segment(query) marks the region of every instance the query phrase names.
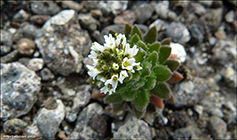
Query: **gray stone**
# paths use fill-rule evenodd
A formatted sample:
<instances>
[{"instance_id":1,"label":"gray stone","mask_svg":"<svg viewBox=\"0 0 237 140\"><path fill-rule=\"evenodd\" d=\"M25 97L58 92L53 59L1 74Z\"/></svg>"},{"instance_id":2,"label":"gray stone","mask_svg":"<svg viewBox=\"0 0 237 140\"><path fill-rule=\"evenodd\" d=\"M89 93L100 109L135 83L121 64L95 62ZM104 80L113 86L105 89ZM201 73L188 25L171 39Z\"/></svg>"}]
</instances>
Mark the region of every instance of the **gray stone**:
<instances>
[{"instance_id":1,"label":"gray stone","mask_svg":"<svg viewBox=\"0 0 237 140\"><path fill-rule=\"evenodd\" d=\"M34 15L30 17L30 21L35 24L42 26L50 17L51 16L45 15Z\"/></svg>"},{"instance_id":2,"label":"gray stone","mask_svg":"<svg viewBox=\"0 0 237 140\"><path fill-rule=\"evenodd\" d=\"M96 19L91 16L92 15L88 13L86 14L79 14L78 16L79 22L82 27L91 31L93 31L100 27L100 25L99 21L96 20Z\"/></svg>"},{"instance_id":3,"label":"gray stone","mask_svg":"<svg viewBox=\"0 0 237 140\"><path fill-rule=\"evenodd\" d=\"M57 5L57 4L52 1L34 1L30 3L30 5L31 9L34 14L43 15L53 15L59 12L60 11L60 7L58 6Z\"/></svg>"},{"instance_id":4,"label":"gray stone","mask_svg":"<svg viewBox=\"0 0 237 140\"><path fill-rule=\"evenodd\" d=\"M30 16L25 10L22 9L20 10L13 16L12 20L18 22L23 22L28 20Z\"/></svg>"},{"instance_id":5,"label":"gray stone","mask_svg":"<svg viewBox=\"0 0 237 140\"><path fill-rule=\"evenodd\" d=\"M226 139L227 131L227 124L220 118L216 116L211 116L208 122L207 123L207 128L210 132L213 138L216 139Z\"/></svg>"},{"instance_id":6,"label":"gray stone","mask_svg":"<svg viewBox=\"0 0 237 140\"><path fill-rule=\"evenodd\" d=\"M34 41L30 39L26 38L23 38L17 42L17 48L19 52L19 54L28 56L32 56L36 47Z\"/></svg>"},{"instance_id":7,"label":"gray stone","mask_svg":"<svg viewBox=\"0 0 237 140\"><path fill-rule=\"evenodd\" d=\"M90 50L91 42L90 36L87 31L81 29L76 20L76 12L73 10L64 10L52 17L46 22L42 28L43 33L44 31L44 36L35 40L35 42L47 66L51 70L56 74L58 73L65 76L71 73L79 73L82 67L82 63L81 63L83 56L87 56Z\"/></svg>"},{"instance_id":8,"label":"gray stone","mask_svg":"<svg viewBox=\"0 0 237 140\"><path fill-rule=\"evenodd\" d=\"M1 85L2 89L1 90L1 114L0 118L4 120L13 118L18 117L27 113L30 111L34 103L36 102L38 93L40 91L41 87L40 78L36 75L34 71L30 70L23 65L17 62L13 62L15 63L1 64Z\"/></svg>"},{"instance_id":9,"label":"gray stone","mask_svg":"<svg viewBox=\"0 0 237 140\"><path fill-rule=\"evenodd\" d=\"M1 46L1 55L4 55L10 52L11 51L11 47L13 43L13 39L12 34L6 31L2 30L0 30L1 34L0 32L1 36L1 41L0 39Z\"/></svg>"},{"instance_id":10,"label":"gray stone","mask_svg":"<svg viewBox=\"0 0 237 140\"><path fill-rule=\"evenodd\" d=\"M76 90L76 94L74 100L73 98L74 105L73 103L72 109L73 109L85 106L87 104L88 104L91 98L91 94L90 90L92 89L91 85L83 85L79 86Z\"/></svg>"},{"instance_id":11,"label":"gray stone","mask_svg":"<svg viewBox=\"0 0 237 140\"><path fill-rule=\"evenodd\" d=\"M236 72L237 74L236 70L235 70L231 67L227 67L224 71L223 69L222 76L223 76L225 81L229 87L237 88L235 87L237 87L236 80L237 82L236 77Z\"/></svg>"},{"instance_id":12,"label":"gray stone","mask_svg":"<svg viewBox=\"0 0 237 140\"><path fill-rule=\"evenodd\" d=\"M203 34L199 28L198 25L194 24L193 24L189 26L189 30L191 35L191 40L190 40L192 43L197 45L197 46L203 42L204 38Z\"/></svg>"},{"instance_id":13,"label":"gray stone","mask_svg":"<svg viewBox=\"0 0 237 140\"><path fill-rule=\"evenodd\" d=\"M68 108L66 111L66 116L65 117L67 121L71 123L72 123L73 121L74 123L77 118L77 116L80 110L80 108L73 108L75 109Z\"/></svg>"},{"instance_id":14,"label":"gray stone","mask_svg":"<svg viewBox=\"0 0 237 140\"><path fill-rule=\"evenodd\" d=\"M137 139L135 138L144 139L151 139L151 132L149 127L147 123L146 123L142 120L138 120L131 112L126 118L124 124L118 128L118 130L114 132L113 137L115 139Z\"/></svg>"},{"instance_id":15,"label":"gray stone","mask_svg":"<svg viewBox=\"0 0 237 140\"><path fill-rule=\"evenodd\" d=\"M193 90L195 87L194 83L191 81L185 81L180 84L180 88L185 91L185 92L189 94L193 92Z\"/></svg>"},{"instance_id":16,"label":"gray stone","mask_svg":"<svg viewBox=\"0 0 237 140\"><path fill-rule=\"evenodd\" d=\"M98 8L101 9L102 13L103 11L103 15L108 15L111 11L114 15L118 15L119 14L126 9L127 9L127 7L128 1L100 1L98 4Z\"/></svg>"},{"instance_id":17,"label":"gray stone","mask_svg":"<svg viewBox=\"0 0 237 140\"><path fill-rule=\"evenodd\" d=\"M22 32L24 36L25 37L30 39L34 39L39 37L42 36L42 33L39 28L34 25L30 24L27 24L22 27Z\"/></svg>"},{"instance_id":18,"label":"gray stone","mask_svg":"<svg viewBox=\"0 0 237 140\"><path fill-rule=\"evenodd\" d=\"M34 71L38 71L42 69L44 65L44 62L42 58L32 58L27 65L28 68Z\"/></svg>"},{"instance_id":19,"label":"gray stone","mask_svg":"<svg viewBox=\"0 0 237 140\"><path fill-rule=\"evenodd\" d=\"M78 12L82 10L83 9L83 5L82 5L77 2L70 0L68 1L62 1L62 7L66 9L72 9Z\"/></svg>"},{"instance_id":20,"label":"gray stone","mask_svg":"<svg viewBox=\"0 0 237 140\"><path fill-rule=\"evenodd\" d=\"M18 56L18 50L13 50L12 52L8 53L8 54L1 57L1 63L7 63L12 62L16 60L17 60Z\"/></svg>"},{"instance_id":21,"label":"gray stone","mask_svg":"<svg viewBox=\"0 0 237 140\"><path fill-rule=\"evenodd\" d=\"M103 109L102 106L97 103L93 103L91 104L90 104L85 108L80 113L77 119L76 125L74 131L66 138L71 139L89 139L102 137L100 135L89 126L89 122L93 119L93 117L97 115L101 115L103 113Z\"/></svg>"},{"instance_id":22,"label":"gray stone","mask_svg":"<svg viewBox=\"0 0 237 140\"><path fill-rule=\"evenodd\" d=\"M22 133L26 127L27 126L27 122L26 124L23 120L19 119L16 118L16 119L7 120L5 123L4 121L3 128L4 133L13 135L17 135L22 134Z\"/></svg>"},{"instance_id":23,"label":"gray stone","mask_svg":"<svg viewBox=\"0 0 237 140\"><path fill-rule=\"evenodd\" d=\"M194 109L201 117L203 115L204 107L201 105L196 105L195 104Z\"/></svg>"},{"instance_id":24,"label":"gray stone","mask_svg":"<svg viewBox=\"0 0 237 140\"><path fill-rule=\"evenodd\" d=\"M55 76L54 75L48 68L44 68L40 71L40 75L42 80L47 80L45 81L50 80L54 79Z\"/></svg>"},{"instance_id":25,"label":"gray stone","mask_svg":"<svg viewBox=\"0 0 237 140\"><path fill-rule=\"evenodd\" d=\"M223 9L224 8L219 7L221 8L213 9L207 9L207 12L201 17L203 17L202 19L209 27L212 32L216 31L220 25L222 19Z\"/></svg>"},{"instance_id":26,"label":"gray stone","mask_svg":"<svg viewBox=\"0 0 237 140\"><path fill-rule=\"evenodd\" d=\"M61 100L56 100L57 106L55 109L49 109L43 108L40 110L38 112L36 116L33 120L33 122L31 125L26 128L26 132L28 135L32 135L40 137L49 138L53 138L58 131L58 128L62 121L63 121L65 114L64 105Z\"/></svg>"},{"instance_id":27,"label":"gray stone","mask_svg":"<svg viewBox=\"0 0 237 140\"><path fill-rule=\"evenodd\" d=\"M211 7L213 3L213 0L203 1L204 0L199 0L197 1L207 7Z\"/></svg>"},{"instance_id":28,"label":"gray stone","mask_svg":"<svg viewBox=\"0 0 237 140\"><path fill-rule=\"evenodd\" d=\"M196 139L197 138L194 132L191 130L187 128L182 128L175 130L173 137L174 140L185 139Z\"/></svg>"},{"instance_id":29,"label":"gray stone","mask_svg":"<svg viewBox=\"0 0 237 140\"><path fill-rule=\"evenodd\" d=\"M155 6L155 11L158 16L159 17L163 19L167 19L169 10L169 1L160 1L162 2L158 2Z\"/></svg>"},{"instance_id":30,"label":"gray stone","mask_svg":"<svg viewBox=\"0 0 237 140\"><path fill-rule=\"evenodd\" d=\"M134 12L130 10L127 10L123 12L114 18L114 23L117 24L124 24L129 23L127 24L133 25L136 20L136 17Z\"/></svg>"},{"instance_id":31,"label":"gray stone","mask_svg":"<svg viewBox=\"0 0 237 140\"><path fill-rule=\"evenodd\" d=\"M210 108L209 107L209 112L211 115L216 116L222 118L224 117L224 115L220 108L215 108L217 107L213 108L214 107Z\"/></svg>"},{"instance_id":32,"label":"gray stone","mask_svg":"<svg viewBox=\"0 0 237 140\"><path fill-rule=\"evenodd\" d=\"M109 134L108 129L107 117L104 115L96 115L89 121L91 122L89 122L92 129L98 133L98 135L104 138L105 137Z\"/></svg>"},{"instance_id":33,"label":"gray stone","mask_svg":"<svg viewBox=\"0 0 237 140\"><path fill-rule=\"evenodd\" d=\"M171 37L171 38L173 42L177 42L181 44L183 44L187 43L190 39L190 37L191 39L190 34L186 26L181 23L173 22L167 27L166 33L167 37Z\"/></svg>"},{"instance_id":34,"label":"gray stone","mask_svg":"<svg viewBox=\"0 0 237 140\"><path fill-rule=\"evenodd\" d=\"M135 8L134 7L134 11L136 16L136 22L140 23L144 23L145 21L149 19L154 11L154 9L149 3L145 3L145 2L141 4Z\"/></svg>"},{"instance_id":35,"label":"gray stone","mask_svg":"<svg viewBox=\"0 0 237 140\"><path fill-rule=\"evenodd\" d=\"M194 9L195 14L199 15L200 16L206 13L206 8L200 3L198 3L192 2L191 5Z\"/></svg>"},{"instance_id":36,"label":"gray stone","mask_svg":"<svg viewBox=\"0 0 237 140\"><path fill-rule=\"evenodd\" d=\"M149 29L150 28L156 25L157 30L158 32L163 31L166 29L167 29L167 25L166 25L165 21L161 20L162 19L158 19L156 20L152 23L149 25Z\"/></svg>"}]
</instances>

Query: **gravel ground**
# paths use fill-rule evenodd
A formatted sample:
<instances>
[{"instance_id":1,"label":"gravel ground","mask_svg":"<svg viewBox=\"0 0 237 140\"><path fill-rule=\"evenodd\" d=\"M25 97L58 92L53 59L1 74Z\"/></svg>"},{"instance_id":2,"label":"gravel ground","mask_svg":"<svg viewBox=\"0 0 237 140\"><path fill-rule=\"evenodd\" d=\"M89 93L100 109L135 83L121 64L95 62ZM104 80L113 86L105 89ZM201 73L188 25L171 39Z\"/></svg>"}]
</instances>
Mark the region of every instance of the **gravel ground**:
<instances>
[{"instance_id":1,"label":"gravel ground","mask_svg":"<svg viewBox=\"0 0 237 140\"><path fill-rule=\"evenodd\" d=\"M237 65L236 59L237 23L236 1L230 0L216 1L212 0L204 1L200 0L192 1L106 1L65 1L61 0L47 1L29 1L1 0L1 91L1 139L31 138L38 139L44 138L49 139L133 139L137 138L144 139L153 139L157 140L166 139L237 139L236 91L237 87L236 81ZM123 33L126 22L132 25L137 24L143 34L153 25L157 25L158 35L157 42L169 36L174 44L181 46L186 50L182 54L177 50L180 61L183 65L177 70L185 77L182 81L170 85L176 100L175 104L166 103L163 111L151 105L148 106L148 111L142 119L137 119L131 112L128 106L124 106L123 110L115 114L111 110L112 106L104 103L98 88L87 82L88 77L85 65L91 62L87 57L90 51L91 43L95 41L103 43L103 35L107 34L110 29Z\"/></svg>"}]
</instances>

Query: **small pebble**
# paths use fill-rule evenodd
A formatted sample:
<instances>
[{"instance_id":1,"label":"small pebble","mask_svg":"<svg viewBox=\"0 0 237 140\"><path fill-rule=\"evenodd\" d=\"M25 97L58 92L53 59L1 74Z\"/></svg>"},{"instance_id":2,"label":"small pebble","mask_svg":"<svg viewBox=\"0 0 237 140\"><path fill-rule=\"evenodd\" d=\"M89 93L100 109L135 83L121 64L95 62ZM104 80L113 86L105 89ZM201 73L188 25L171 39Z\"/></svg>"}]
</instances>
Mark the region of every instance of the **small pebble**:
<instances>
[{"instance_id":1,"label":"small pebble","mask_svg":"<svg viewBox=\"0 0 237 140\"><path fill-rule=\"evenodd\" d=\"M44 60L41 58L34 58L30 60L27 66L28 68L34 71L37 71L42 69L44 65Z\"/></svg>"},{"instance_id":2,"label":"small pebble","mask_svg":"<svg viewBox=\"0 0 237 140\"><path fill-rule=\"evenodd\" d=\"M47 80L45 81L50 80L54 79L55 76L54 75L48 68L43 68L40 72L40 73L42 80Z\"/></svg>"},{"instance_id":3,"label":"small pebble","mask_svg":"<svg viewBox=\"0 0 237 140\"><path fill-rule=\"evenodd\" d=\"M15 118L17 119L7 120L8 121L4 122L3 127L4 133L8 134L17 135L22 134L22 133L24 129L27 125L28 124L23 121L24 120L19 119Z\"/></svg>"},{"instance_id":4,"label":"small pebble","mask_svg":"<svg viewBox=\"0 0 237 140\"><path fill-rule=\"evenodd\" d=\"M19 53L19 54L24 55L30 56L33 55L35 48L35 44L33 40L27 38L23 38L19 41L18 41L17 45Z\"/></svg>"}]
</instances>

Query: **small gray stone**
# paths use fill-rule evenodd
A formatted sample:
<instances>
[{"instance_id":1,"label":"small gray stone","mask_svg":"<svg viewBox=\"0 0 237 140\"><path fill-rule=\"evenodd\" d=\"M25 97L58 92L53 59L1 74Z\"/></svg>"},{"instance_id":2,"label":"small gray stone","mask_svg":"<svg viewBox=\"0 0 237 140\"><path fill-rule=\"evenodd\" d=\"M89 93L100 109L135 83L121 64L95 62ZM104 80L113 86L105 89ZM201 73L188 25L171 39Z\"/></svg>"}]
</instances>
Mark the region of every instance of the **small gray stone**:
<instances>
[{"instance_id":1,"label":"small gray stone","mask_svg":"<svg viewBox=\"0 0 237 140\"><path fill-rule=\"evenodd\" d=\"M54 75L48 68L44 68L40 71L41 79L43 80L47 80L45 81L50 80L54 79L55 76Z\"/></svg>"},{"instance_id":2,"label":"small gray stone","mask_svg":"<svg viewBox=\"0 0 237 140\"><path fill-rule=\"evenodd\" d=\"M77 116L80 110L80 108L76 108L72 109L70 107L66 112L66 116L65 117L68 122L70 122L71 123L76 121L74 120L76 120L78 116Z\"/></svg>"},{"instance_id":3,"label":"small gray stone","mask_svg":"<svg viewBox=\"0 0 237 140\"><path fill-rule=\"evenodd\" d=\"M17 135L22 134L22 133L26 127L27 126L27 122L26 124L23 120L19 119L15 118L17 119L6 120L8 121L4 122L3 127L4 133L13 135Z\"/></svg>"},{"instance_id":4,"label":"small gray stone","mask_svg":"<svg viewBox=\"0 0 237 140\"><path fill-rule=\"evenodd\" d=\"M64 105L61 100L56 100L57 106L57 108L53 109L49 109L43 108L39 111L34 119L32 124L26 128L26 132L28 135L32 135L40 137L49 138L53 138L58 131L58 128L62 121L63 121L65 114Z\"/></svg>"},{"instance_id":5,"label":"small gray stone","mask_svg":"<svg viewBox=\"0 0 237 140\"><path fill-rule=\"evenodd\" d=\"M1 36L1 41L0 39L1 46L1 56L6 54L10 52L11 51L11 47L13 43L13 41L12 34L6 31L2 30L0 30L1 34L0 32Z\"/></svg>"},{"instance_id":6,"label":"small gray stone","mask_svg":"<svg viewBox=\"0 0 237 140\"><path fill-rule=\"evenodd\" d=\"M88 104L91 98L91 95L90 90L92 89L91 85L82 85L78 87L76 91L76 95L74 99L73 100L74 103L73 104L72 109L74 109L85 106L87 104Z\"/></svg>"},{"instance_id":7,"label":"small gray stone","mask_svg":"<svg viewBox=\"0 0 237 140\"><path fill-rule=\"evenodd\" d=\"M22 38L22 39L18 41L17 46L17 48L19 52L19 54L24 55L30 56L33 55L35 48L36 48L35 45L34 41L30 39L26 38Z\"/></svg>"},{"instance_id":8,"label":"small gray stone","mask_svg":"<svg viewBox=\"0 0 237 140\"><path fill-rule=\"evenodd\" d=\"M163 19L167 19L168 15L169 7L169 1L162 1L160 2L159 2L155 5L155 9L156 13L158 16L159 17Z\"/></svg>"},{"instance_id":9,"label":"small gray stone","mask_svg":"<svg viewBox=\"0 0 237 140\"><path fill-rule=\"evenodd\" d=\"M1 57L1 63L7 63L12 62L16 60L17 60L18 56L18 50L13 50L12 52L8 53L8 54Z\"/></svg>"},{"instance_id":10,"label":"small gray stone","mask_svg":"<svg viewBox=\"0 0 237 140\"><path fill-rule=\"evenodd\" d=\"M0 118L4 120L13 118L18 117L27 113L30 111L34 103L36 102L38 93L39 92L41 88L40 83L40 78L36 75L34 71L30 70L23 65L17 62L14 63L2 64L1 65L1 75L2 79L1 84L2 89L1 90L1 104L2 102L1 109L1 114Z\"/></svg>"},{"instance_id":11,"label":"small gray stone","mask_svg":"<svg viewBox=\"0 0 237 140\"><path fill-rule=\"evenodd\" d=\"M210 114L218 117L223 118L224 116L224 115L220 108L215 108L217 107L213 108L214 107L210 108L209 109Z\"/></svg>"},{"instance_id":12,"label":"small gray stone","mask_svg":"<svg viewBox=\"0 0 237 140\"><path fill-rule=\"evenodd\" d=\"M189 30L191 35L191 40L190 41L194 44L198 45L202 43L204 39L203 33L201 31L198 26L199 25L193 24L189 26Z\"/></svg>"},{"instance_id":13,"label":"small gray stone","mask_svg":"<svg viewBox=\"0 0 237 140\"><path fill-rule=\"evenodd\" d=\"M27 24L23 26L22 29L24 37L27 38L32 39L32 40L36 38L41 36L42 34L40 30L34 25L30 24Z\"/></svg>"},{"instance_id":14,"label":"small gray stone","mask_svg":"<svg viewBox=\"0 0 237 140\"><path fill-rule=\"evenodd\" d=\"M142 120L138 120L131 112L126 118L124 124L121 126L119 128L113 135L114 139L134 139L138 138L141 139L151 139L151 132L149 127L147 123L146 123Z\"/></svg>"},{"instance_id":15,"label":"small gray stone","mask_svg":"<svg viewBox=\"0 0 237 140\"><path fill-rule=\"evenodd\" d=\"M47 15L34 15L30 17L30 21L35 24L40 25L42 25L51 17Z\"/></svg>"},{"instance_id":16,"label":"small gray stone","mask_svg":"<svg viewBox=\"0 0 237 140\"><path fill-rule=\"evenodd\" d=\"M220 118L216 116L212 116L207 123L207 128L210 132L213 138L216 139L226 139L227 129L227 124Z\"/></svg>"},{"instance_id":17,"label":"small gray stone","mask_svg":"<svg viewBox=\"0 0 237 140\"><path fill-rule=\"evenodd\" d=\"M203 1L204 0L199 0L197 1L207 7L211 7L213 3L213 0Z\"/></svg>"},{"instance_id":18,"label":"small gray stone","mask_svg":"<svg viewBox=\"0 0 237 140\"><path fill-rule=\"evenodd\" d=\"M103 113L103 109L102 106L97 103L91 103L93 104L89 104L86 108L85 107L79 115L77 119L77 122L74 131L66 138L71 139L87 139L98 138L101 136L89 126L89 122L93 119L93 117L97 115L101 115Z\"/></svg>"},{"instance_id":19,"label":"small gray stone","mask_svg":"<svg viewBox=\"0 0 237 140\"><path fill-rule=\"evenodd\" d=\"M20 10L14 15L12 20L15 21L19 22L23 22L28 20L30 16L25 10L22 9Z\"/></svg>"},{"instance_id":20,"label":"small gray stone","mask_svg":"<svg viewBox=\"0 0 237 140\"><path fill-rule=\"evenodd\" d=\"M69 8L67 9L72 9L78 12L82 10L83 9L83 5L80 4L74 1L71 0L67 1L69 0L65 1L62 1L62 7L66 9Z\"/></svg>"},{"instance_id":21,"label":"small gray stone","mask_svg":"<svg viewBox=\"0 0 237 140\"><path fill-rule=\"evenodd\" d=\"M196 139L197 138L194 132L187 128L181 128L176 130L175 131L173 137L174 140L185 139Z\"/></svg>"},{"instance_id":22,"label":"small gray stone","mask_svg":"<svg viewBox=\"0 0 237 140\"><path fill-rule=\"evenodd\" d=\"M224 74L222 74L226 83L227 83L229 87L231 87L236 88L237 86L236 74L237 72L231 67L229 67L225 69L225 72L221 72Z\"/></svg>"},{"instance_id":23,"label":"small gray stone","mask_svg":"<svg viewBox=\"0 0 237 140\"><path fill-rule=\"evenodd\" d=\"M103 11L103 15L108 15L111 11L114 15L118 15L119 14L126 9L127 9L127 7L128 1L100 1L98 4L98 8L101 9L102 13Z\"/></svg>"},{"instance_id":24,"label":"small gray stone","mask_svg":"<svg viewBox=\"0 0 237 140\"><path fill-rule=\"evenodd\" d=\"M136 20L136 17L134 12L130 10L127 10L123 12L114 18L114 23L117 24L124 24L129 23L127 24L133 25Z\"/></svg>"},{"instance_id":25,"label":"small gray stone","mask_svg":"<svg viewBox=\"0 0 237 140\"><path fill-rule=\"evenodd\" d=\"M173 42L177 42L181 44L183 44L187 43L190 39L190 37L191 39L190 34L188 30L185 25L181 24L183 23L172 22L167 28L166 33L167 37L171 37L171 38Z\"/></svg>"},{"instance_id":26,"label":"small gray stone","mask_svg":"<svg viewBox=\"0 0 237 140\"><path fill-rule=\"evenodd\" d=\"M98 21L91 16L91 14L87 13L89 14L79 14L78 17L80 23L82 27L91 31L93 31L97 29L100 25L99 21Z\"/></svg>"},{"instance_id":27,"label":"small gray stone","mask_svg":"<svg viewBox=\"0 0 237 140\"><path fill-rule=\"evenodd\" d=\"M33 13L39 15L53 15L59 12L60 11L60 7L58 6L57 5L57 4L52 1L34 1L30 3L30 6Z\"/></svg>"},{"instance_id":28,"label":"small gray stone","mask_svg":"<svg viewBox=\"0 0 237 140\"><path fill-rule=\"evenodd\" d=\"M152 14L154 11L154 7L152 7L149 3L145 3L145 2L141 4L137 7L133 9L135 10L134 11L136 16L136 21L139 23L143 23L150 18Z\"/></svg>"},{"instance_id":29,"label":"small gray stone","mask_svg":"<svg viewBox=\"0 0 237 140\"><path fill-rule=\"evenodd\" d=\"M42 58L32 58L29 62L27 66L28 68L34 71L38 71L42 69L44 65L44 62Z\"/></svg>"},{"instance_id":30,"label":"small gray stone","mask_svg":"<svg viewBox=\"0 0 237 140\"><path fill-rule=\"evenodd\" d=\"M191 5L194 9L195 14L196 14L200 16L206 13L206 9L205 8L202 4L193 2L192 1Z\"/></svg>"},{"instance_id":31,"label":"small gray stone","mask_svg":"<svg viewBox=\"0 0 237 140\"><path fill-rule=\"evenodd\" d=\"M212 32L216 31L220 25L222 19L223 9L224 8L219 7L221 8L213 9L207 9L207 12L202 16L203 18L202 20L207 24Z\"/></svg>"},{"instance_id":32,"label":"small gray stone","mask_svg":"<svg viewBox=\"0 0 237 140\"><path fill-rule=\"evenodd\" d=\"M108 125L106 116L102 115L96 115L89 121L91 122L89 122L92 129L98 133L98 135L104 138L105 136L109 134L108 131Z\"/></svg>"},{"instance_id":33,"label":"small gray stone","mask_svg":"<svg viewBox=\"0 0 237 140\"><path fill-rule=\"evenodd\" d=\"M156 25L157 30L158 32L163 31L166 29L167 29L167 25L166 25L165 21L161 20L162 19L158 19L156 20L152 23L149 25L149 29L150 28Z\"/></svg>"},{"instance_id":34,"label":"small gray stone","mask_svg":"<svg viewBox=\"0 0 237 140\"><path fill-rule=\"evenodd\" d=\"M193 90L195 86L193 82L191 81L185 81L180 84L180 88L185 91L185 92L189 94L192 93Z\"/></svg>"}]
</instances>

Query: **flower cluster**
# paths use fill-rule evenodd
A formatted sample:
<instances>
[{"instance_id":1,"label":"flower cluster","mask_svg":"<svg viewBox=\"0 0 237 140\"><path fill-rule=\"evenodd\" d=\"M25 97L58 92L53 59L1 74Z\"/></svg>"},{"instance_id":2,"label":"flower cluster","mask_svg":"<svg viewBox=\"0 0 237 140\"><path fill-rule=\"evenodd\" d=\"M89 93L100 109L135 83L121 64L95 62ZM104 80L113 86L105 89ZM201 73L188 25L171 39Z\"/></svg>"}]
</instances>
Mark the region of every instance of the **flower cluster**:
<instances>
[{"instance_id":1,"label":"flower cluster","mask_svg":"<svg viewBox=\"0 0 237 140\"><path fill-rule=\"evenodd\" d=\"M130 76L129 73L135 73L136 70L141 70L140 62L136 62L135 56L138 52L139 50L136 45L132 46L128 43L126 37L122 34L117 34L113 37L110 33L109 36L105 35L105 37L104 35L105 41L104 45L100 45L100 44L96 42L92 43L91 51L88 57L92 59L93 61L93 65L87 65L85 66L89 69L88 74L93 78L93 82L95 83L101 88L100 91L105 94L109 92L110 96L113 92L116 92L116 89L119 83L123 84L124 80Z\"/></svg>"}]
</instances>

